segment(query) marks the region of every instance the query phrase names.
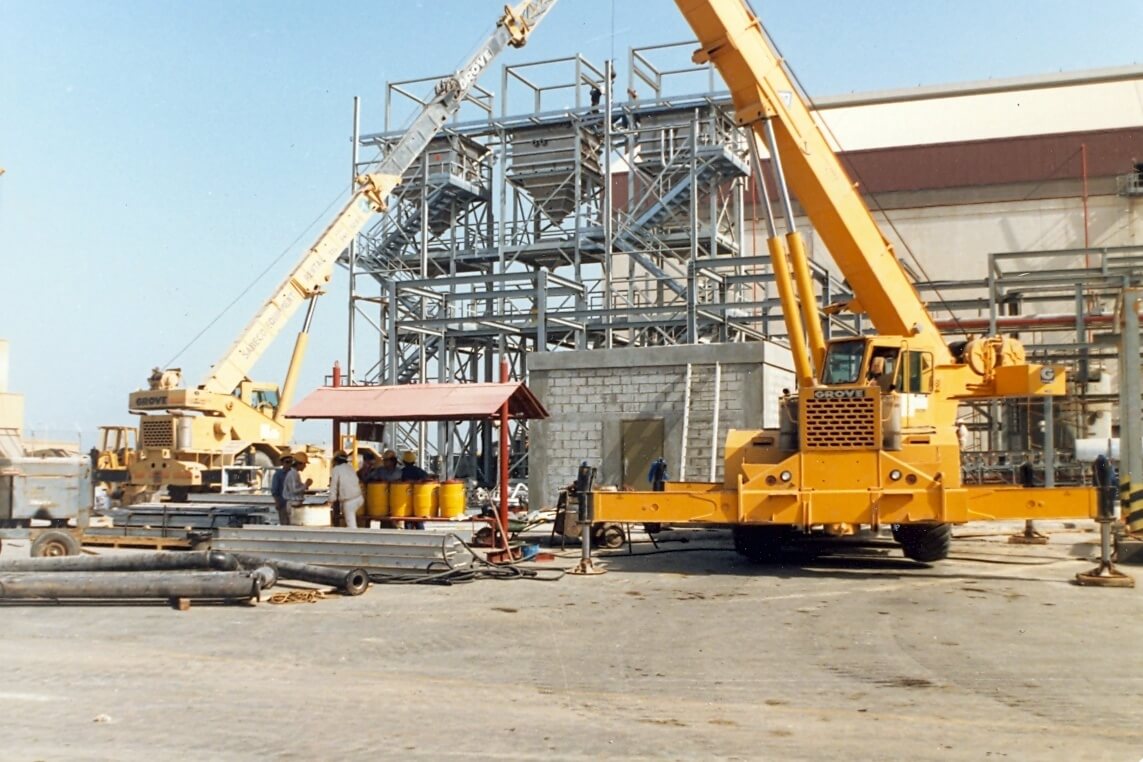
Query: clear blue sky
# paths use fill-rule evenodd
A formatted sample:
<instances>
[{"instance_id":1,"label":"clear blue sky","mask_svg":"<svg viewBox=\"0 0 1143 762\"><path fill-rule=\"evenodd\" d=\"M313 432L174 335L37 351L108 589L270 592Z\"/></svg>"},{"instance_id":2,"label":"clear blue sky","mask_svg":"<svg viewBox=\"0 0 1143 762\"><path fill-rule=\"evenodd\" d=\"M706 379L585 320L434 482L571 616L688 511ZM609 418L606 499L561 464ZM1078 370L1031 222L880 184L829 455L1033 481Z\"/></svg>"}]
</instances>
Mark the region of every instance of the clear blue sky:
<instances>
[{"instance_id":1,"label":"clear blue sky","mask_svg":"<svg viewBox=\"0 0 1143 762\"><path fill-rule=\"evenodd\" d=\"M226 0L0 0L0 168L0 260L3 264L0 335L11 342L10 390L26 394L27 427L38 431L83 433L85 448L99 423L127 423L126 394L144 384L150 368L170 359L267 267L271 271L178 360L191 384L198 382L313 237L305 229L348 184L351 98L362 96L364 130L379 130L385 82L444 74L457 66L493 26L501 0L374 1ZM787 0L755 1L753 6L808 90L814 96L1124 65L1139 62L1143 0ZM500 65L580 53L599 65L613 54L622 66L630 47L687 40L690 32L669 0L561 0L523 51L508 50L484 85L496 89ZM320 384L331 363L345 355L345 291L343 278L319 308L300 391ZM288 331L255 370L256 378L280 379L293 338ZM271 265L300 234L302 240L276 265Z\"/></svg>"}]
</instances>

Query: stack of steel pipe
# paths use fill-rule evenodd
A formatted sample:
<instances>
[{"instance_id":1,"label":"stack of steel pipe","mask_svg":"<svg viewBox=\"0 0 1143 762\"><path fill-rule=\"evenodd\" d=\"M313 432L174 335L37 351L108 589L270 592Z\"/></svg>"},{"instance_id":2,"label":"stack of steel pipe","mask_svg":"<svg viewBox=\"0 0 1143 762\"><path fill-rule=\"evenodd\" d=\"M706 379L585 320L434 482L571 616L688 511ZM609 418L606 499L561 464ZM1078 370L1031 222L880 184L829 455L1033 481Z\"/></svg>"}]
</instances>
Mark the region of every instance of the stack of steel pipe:
<instances>
[{"instance_id":1,"label":"stack of steel pipe","mask_svg":"<svg viewBox=\"0 0 1143 762\"><path fill-rule=\"evenodd\" d=\"M295 526L247 526L240 529L218 528L210 541L210 548L236 554L243 554L343 569L363 569L372 574L433 574L451 570L471 568L476 558L454 532L301 527Z\"/></svg>"},{"instance_id":2,"label":"stack of steel pipe","mask_svg":"<svg viewBox=\"0 0 1143 762\"><path fill-rule=\"evenodd\" d=\"M250 570L240 570L237 559L228 554L212 550L197 552L162 552L11 560L0 563L0 600L33 599L66 600L110 599L202 599L236 601L258 600L262 590L272 587L279 577L273 568L263 565Z\"/></svg>"},{"instance_id":3,"label":"stack of steel pipe","mask_svg":"<svg viewBox=\"0 0 1143 762\"><path fill-rule=\"evenodd\" d=\"M369 588L370 580L368 572L361 568L342 569L321 565L303 563L248 553L233 553L239 563L247 569L271 568L276 572L279 578L302 581L335 587L347 595L356 596L365 592Z\"/></svg>"}]
</instances>

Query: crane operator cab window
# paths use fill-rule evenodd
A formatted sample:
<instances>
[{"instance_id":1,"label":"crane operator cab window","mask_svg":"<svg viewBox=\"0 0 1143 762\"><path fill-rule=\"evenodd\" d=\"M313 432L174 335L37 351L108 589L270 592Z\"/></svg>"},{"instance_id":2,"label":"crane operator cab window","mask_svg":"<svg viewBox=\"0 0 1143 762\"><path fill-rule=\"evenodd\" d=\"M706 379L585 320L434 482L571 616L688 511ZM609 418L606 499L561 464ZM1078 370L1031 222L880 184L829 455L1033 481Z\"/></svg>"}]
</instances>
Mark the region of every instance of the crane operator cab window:
<instances>
[{"instance_id":1,"label":"crane operator cab window","mask_svg":"<svg viewBox=\"0 0 1143 762\"><path fill-rule=\"evenodd\" d=\"M902 368L900 388L904 393L919 394L927 394L932 393L934 385L934 366L932 354L928 352L914 351L904 351L902 355Z\"/></svg>"},{"instance_id":2,"label":"crane operator cab window","mask_svg":"<svg viewBox=\"0 0 1143 762\"><path fill-rule=\"evenodd\" d=\"M256 389L251 391L251 399L250 403L252 407L267 415L271 415L276 411L280 401L278 389Z\"/></svg>"},{"instance_id":3,"label":"crane operator cab window","mask_svg":"<svg viewBox=\"0 0 1143 762\"><path fill-rule=\"evenodd\" d=\"M897 347L874 347L871 354L866 379L867 384L879 386L883 394L896 390L898 386L897 369L900 352Z\"/></svg>"},{"instance_id":4,"label":"crane operator cab window","mask_svg":"<svg viewBox=\"0 0 1143 762\"><path fill-rule=\"evenodd\" d=\"M866 342L860 339L833 342L828 346L822 374L822 383L826 385L838 385L855 384L859 382L862 365L864 359Z\"/></svg>"}]
</instances>

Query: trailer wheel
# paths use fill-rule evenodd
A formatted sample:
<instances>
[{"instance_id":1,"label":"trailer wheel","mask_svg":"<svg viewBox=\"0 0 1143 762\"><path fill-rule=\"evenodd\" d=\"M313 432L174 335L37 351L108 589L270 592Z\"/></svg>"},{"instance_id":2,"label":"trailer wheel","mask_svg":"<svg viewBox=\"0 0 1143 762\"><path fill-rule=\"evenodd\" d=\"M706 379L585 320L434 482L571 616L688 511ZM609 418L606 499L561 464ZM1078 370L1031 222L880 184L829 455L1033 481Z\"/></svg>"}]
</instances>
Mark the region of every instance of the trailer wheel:
<instances>
[{"instance_id":1,"label":"trailer wheel","mask_svg":"<svg viewBox=\"0 0 1143 762\"><path fill-rule=\"evenodd\" d=\"M592 539L598 548L616 549L621 548L626 541L626 536L623 527L618 524L610 523L600 525L596 525L593 529L592 534Z\"/></svg>"},{"instance_id":2,"label":"trailer wheel","mask_svg":"<svg viewBox=\"0 0 1143 762\"><path fill-rule=\"evenodd\" d=\"M952 526L946 522L936 524L905 524L897 525L893 535L899 543L906 557L918 562L929 563L944 560L949 554L952 536Z\"/></svg>"},{"instance_id":3,"label":"trailer wheel","mask_svg":"<svg viewBox=\"0 0 1143 762\"><path fill-rule=\"evenodd\" d=\"M80 543L71 533L59 531L47 531L38 535L31 545L30 553L31 557L57 557L77 555L80 553Z\"/></svg>"}]
</instances>

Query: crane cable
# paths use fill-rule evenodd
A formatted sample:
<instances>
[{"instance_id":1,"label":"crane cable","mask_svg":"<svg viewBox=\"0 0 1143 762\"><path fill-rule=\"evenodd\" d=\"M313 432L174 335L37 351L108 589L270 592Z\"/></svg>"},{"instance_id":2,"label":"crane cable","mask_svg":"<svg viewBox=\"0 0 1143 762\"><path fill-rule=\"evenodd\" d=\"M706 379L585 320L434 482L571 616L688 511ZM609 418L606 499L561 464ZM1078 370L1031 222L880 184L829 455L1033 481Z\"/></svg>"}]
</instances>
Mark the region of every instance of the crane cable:
<instances>
[{"instance_id":1,"label":"crane cable","mask_svg":"<svg viewBox=\"0 0 1143 762\"><path fill-rule=\"evenodd\" d=\"M219 312L185 345L180 349L162 367L170 367L191 347L258 284L313 228L327 216L331 209L335 207L345 196L345 191L342 191L327 205L320 214L316 217L271 261Z\"/></svg>"}]
</instances>

